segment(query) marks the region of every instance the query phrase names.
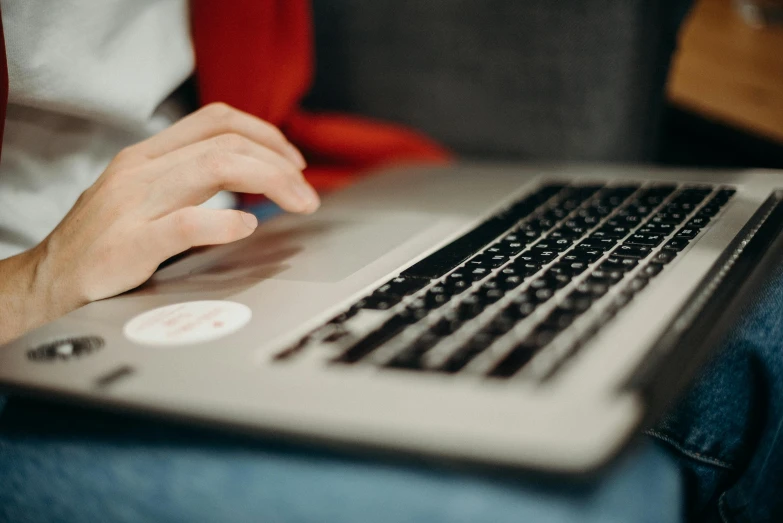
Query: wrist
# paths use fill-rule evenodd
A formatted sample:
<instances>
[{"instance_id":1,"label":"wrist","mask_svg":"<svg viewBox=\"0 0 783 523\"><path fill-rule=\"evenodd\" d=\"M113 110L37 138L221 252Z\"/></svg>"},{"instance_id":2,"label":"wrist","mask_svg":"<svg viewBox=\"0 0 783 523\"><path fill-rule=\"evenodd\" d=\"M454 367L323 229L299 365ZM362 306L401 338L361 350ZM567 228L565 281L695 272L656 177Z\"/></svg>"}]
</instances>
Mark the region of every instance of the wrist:
<instances>
[{"instance_id":1,"label":"wrist","mask_svg":"<svg viewBox=\"0 0 783 523\"><path fill-rule=\"evenodd\" d=\"M61 263L57 264L56 248L52 249L51 236L24 254L28 255L26 262L29 275L27 293L31 309L30 314L36 321L36 326L49 322L85 304L88 300L82 298L80 293L76 292L74 278L65 273Z\"/></svg>"},{"instance_id":2,"label":"wrist","mask_svg":"<svg viewBox=\"0 0 783 523\"><path fill-rule=\"evenodd\" d=\"M36 293L35 286L36 260L37 254L30 250L7 259L0 261L0 287L4 298L0 302L0 342L6 342L19 336L45 321L45 304Z\"/></svg>"}]
</instances>

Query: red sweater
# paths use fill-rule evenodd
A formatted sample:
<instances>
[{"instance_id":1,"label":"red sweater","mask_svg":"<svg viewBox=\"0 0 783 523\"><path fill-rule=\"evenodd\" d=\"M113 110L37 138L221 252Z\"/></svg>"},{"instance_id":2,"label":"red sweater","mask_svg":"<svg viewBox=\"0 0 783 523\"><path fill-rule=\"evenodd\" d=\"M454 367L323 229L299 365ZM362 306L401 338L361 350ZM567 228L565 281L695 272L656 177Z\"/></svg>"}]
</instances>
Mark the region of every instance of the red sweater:
<instances>
[{"instance_id":1,"label":"red sweater","mask_svg":"<svg viewBox=\"0 0 783 523\"><path fill-rule=\"evenodd\" d=\"M196 58L196 75L201 104L221 101L259 117L279 127L304 153L310 164L306 172L308 179L319 189L331 189L347 183L356 172L395 161L417 161L444 162L450 157L447 151L422 135L399 126L346 115L308 113L301 109L300 102L311 86L314 66L312 18L309 0L191 0L192 35ZM8 75L1 19L0 21L0 145L8 98Z\"/></svg>"}]
</instances>

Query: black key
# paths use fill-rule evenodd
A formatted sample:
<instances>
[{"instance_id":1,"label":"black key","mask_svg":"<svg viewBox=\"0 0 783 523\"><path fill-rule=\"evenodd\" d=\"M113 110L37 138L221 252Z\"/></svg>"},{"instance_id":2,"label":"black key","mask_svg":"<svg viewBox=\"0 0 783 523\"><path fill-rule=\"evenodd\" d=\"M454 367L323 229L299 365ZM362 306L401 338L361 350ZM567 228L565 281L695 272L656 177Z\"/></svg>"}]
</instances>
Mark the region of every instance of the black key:
<instances>
[{"instance_id":1,"label":"black key","mask_svg":"<svg viewBox=\"0 0 783 523\"><path fill-rule=\"evenodd\" d=\"M505 293L506 292L498 288L494 288L486 286L481 286L476 293L476 295L481 303L486 306L487 305L494 303L499 300L504 296Z\"/></svg>"},{"instance_id":2,"label":"black key","mask_svg":"<svg viewBox=\"0 0 783 523\"><path fill-rule=\"evenodd\" d=\"M666 264L670 262L677 255L669 250L664 249L659 251L652 257L651 262L661 264Z\"/></svg>"},{"instance_id":3,"label":"black key","mask_svg":"<svg viewBox=\"0 0 783 523\"><path fill-rule=\"evenodd\" d=\"M431 327L432 332L440 336L446 336L452 334L462 326L463 322L456 313L446 315L442 318Z\"/></svg>"},{"instance_id":4,"label":"black key","mask_svg":"<svg viewBox=\"0 0 783 523\"><path fill-rule=\"evenodd\" d=\"M611 238L616 239L618 238L614 236L609 234L605 231L601 229L599 229L591 234L591 238L598 239Z\"/></svg>"},{"instance_id":5,"label":"black key","mask_svg":"<svg viewBox=\"0 0 783 523\"><path fill-rule=\"evenodd\" d=\"M451 373L455 373L460 371L478 355L488 348L498 337L494 335L483 331L476 334L467 342L453 352L439 370L443 372Z\"/></svg>"},{"instance_id":6,"label":"black key","mask_svg":"<svg viewBox=\"0 0 783 523\"><path fill-rule=\"evenodd\" d=\"M643 276L638 276L631 280L629 284L623 292L634 294L638 292L648 285L649 279Z\"/></svg>"},{"instance_id":7,"label":"black key","mask_svg":"<svg viewBox=\"0 0 783 523\"><path fill-rule=\"evenodd\" d=\"M549 262L557 256L557 252L549 250L543 250L534 248L523 253L515 259L515 264L533 263L541 265Z\"/></svg>"},{"instance_id":8,"label":"black key","mask_svg":"<svg viewBox=\"0 0 783 523\"><path fill-rule=\"evenodd\" d=\"M585 241L600 246L604 246L606 251L607 250L617 244L619 240L617 238L613 237L597 235L599 231L596 231L589 236Z\"/></svg>"},{"instance_id":9,"label":"black key","mask_svg":"<svg viewBox=\"0 0 783 523\"><path fill-rule=\"evenodd\" d=\"M499 378L507 378L513 376L530 361L540 348L538 345L526 341L519 344L512 349L493 369L489 371L488 376Z\"/></svg>"},{"instance_id":10,"label":"black key","mask_svg":"<svg viewBox=\"0 0 783 523\"><path fill-rule=\"evenodd\" d=\"M686 217L686 214L681 212L670 212L666 212L658 213L650 219L650 223L656 224L659 223L663 223L676 225L681 223Z\"/></svg>"},{"instance_id":11,"label":"black key","mask_svg":"<svg viewBox=\"0 0 783 523\"><path fill-rule=\"evenodd\" d=\"M612 253L614 256L627 257L639 259L646 257L651 252L651 248L646 246L638 245L630 245L622 244Z\"/></svg>"},{"instance_id":12,"label":"black key","mask_svg":"<svg viewBox=\"0 0 783 523\"><path fill-rule=\"evenodd\" d=\"M594 216L589 215L585 216L581 216L580 218L583 224L587 228L592 228L596 226L601 220L601 216Z\"/></svg>"},{"instance_id":13,"label":"black key","mask_svg":"<svg viewBox=\"0 0 783 523\"><path fill-rule=\"evenodd\" d=\"M608 251L615 246L617 242L616 239L608 238L600 239L602 238L594 238L590 237L576 246L576 249L590 250L594 250L602 252Z\"/></svg>"},{"instance_id":14,"label":"black key","mask_svg":"<svg viewBox=\"0 0 783 523\"><path fill-rule=\"evenodd\" d=\"M704 216L699 216L697 215L687 222L685 226L686 228L697 229L701 229L705 227L709 223L710 219Z\"/></svg>"},{"instance_id":15,"label":"black key","mask_svg":"<svg viewBox=\"0 0 783 523\"><path fill-rule=\"evenodd\" d=\"M529 276L528 270L523 267L518 266L513 264L503 268L499 271L499 275L504 277L509 276L516 275L524 277L522 278Z\"/></svg>"},{"instance_id":16,"label":"black key","mask_svg":"<svg viewBox=\"0 0 783 523\"><path fill-rule=\"evenodd\" d=\"M675 251L679 252L685 248L688 244L690 240L687 238L675 238L666 243L663 248L664 250Z\"/></svg>"},{"instance_id":17,"label":"black key","mask_svg":"<svg viewBox=\"0 0 783 523\"><path fill-rule=\"evenodd\" d=\"M385 365L391 368L413 370L419 370L423 368L423 356L435 345L440 341L441 337L432 332L427 331L413 342L410 346L406 348L399 353L390 361Z\"/></svg>"},{"instance_id":18,"label":"black key","mask_svg":"<svg viewBox=\"0 0 783 523\"><path fill-rule=\"evenodd\" d=\"M370 333L346 350L333 361L339 363L352 364L359 361L396 336L404 329L410 325L409 318L399 315L395 315L384 323L381 327Z\"/></svg>"},{"instance_id":19,"label":"black key","mask_svg":"<svg viewBox=\"0 0 783 523\"><path fill-rule=\"evenodd\" d=\"M623 291L618 294L613 303L613 305L618 311L624 307L633 299L634 293Z\"/></svg>"},{"instance_id":20,"label":"black key","mask_svg":"<svg viewBox=\"0 0 783 523\"><path fill-rule=\"evenodd\" d=\"M590 209L595 212L599 217L603 218L609 215L614 211L614 207L604 203L600 202L595 204Z\"/></svg>"},{"instance_id":21,"label":"black key","mask_svg":"<svg viewBox=\"0 0 783 523\"><path fill-rule=\"evenodd\" d=\"M448 276L446 280L463 280L469 283L475 281L484 277L490 271L484 270L484 276L474 274L473 270L469 270L464 266L459 268Z\"/></svg>"},{"instance_id":22,"label":"black key","mask_svg":"<svg viewBox=\"0 0 783 523\"><path fill-rule=\"evenodd\" d=\"M649 215L653 211L654 207L650 205L645 203L641 203L637 202L632 204L629 208L630 212L638 215L643 217Z\"/></svg>"},{"instance_id":23,"label":"black key","mask_svg":"<svg viewBox=\"0 0 783 523\"><path fill-rule=\"evenodd\" d=\"M484 310L484 306L476 295L468 295L461 301L457 307L457 311L458 317L462 320L472 319Z\"/></svg>"},{"instance_id":24,"label":"black key","mask_svg":"<svg viewBox=\"0 0 783 523\"><path fill-rule=\"evenodd\" d=\"M568 255L574 256L577 260L586 262L591 263L603 256L604 251L594 249L580 248L575 248L574 250L570 251Z\"/></svg>"},{"instance_id":25,"label":"black key","mask_svg":"<svg viewBox=\"0 0 783 523\"><path fill-rule=\"evenodd\" d=\"M572 250L563 255L559 258L558 263L584 262L586 262L585 258L580 255L582 253Z\"/></svg>"},{"instance_id":26,"label":"black key","mask_svg":"<svg viewBox=\"0 0 783 523\"><path fill-rule=\"evenodd\" d=\"M632 235L626 239L625 244L639 245L650 246L654 247L661 243L663 236L656 234L647 234L637 233Z\"/></svg>"},{"instance_id":27,"label":"black key","mask_svg":"<svg viewBox=\"0 0 783 523\"><path fill-rule=\"evenodd\" d=\"M536 219L529 224L531 229L535 230L541 233L545 232L552 228L557 223L558 219L555 215L546 215Z\"/></svg>"},{"instance_id":28,"label":"black key","mask_svg":"<svg viewBox=\"0 0 783 523\"><path fill-rule=\"evenodd\" d=\"M540 288L535 291L535 296L538 301L541 302L547 301L549 299L554 295L555 289L547 287L548 288Z\"/></svg>"},{"instance_id":29,"label":"black key","mask_svg":"<svg viewBox=\"0 0 783 523\"><path fill-rule=\"evenodd\" d=\"M579 237L583 234L572 229L567 227L561 227L549 233L549 238L554 239L559 239L563 238L573 240Z\"/></svg>"},{"instance_id":30,"label":"black key","mask_svg":"<svg viewBox=\"0 0 783 523\"><path fill-rule=\"evenodd\" d=\"M561 331L550 328L544 324L539 325L528 335L527 340L534 345L540 347L544 347L550 343L559 333Z\"/></svg>"},{"instance_id":31,"label":"black key","mask_svg":"<svg viewBox=\"0 0 783 523\"><path fill-rule=\"evenodd\" d=\"M646 224L636 232L642 234L659 234L665 236L673 232L676 228L676 224L666 223L653 223L651 222Z\"/></svg>"},{"instance_id":32,"label":"black key","mask_svg":"<svg viewBox=\"0 0 783 523\"><path fill-rule=\"evenodd\" d=\"M609 281L615 283L620 280L624 277L626 273L625 271L614 268L610 265L604 264L599 265L599 269L595 270L591 273L591 277Z\"/></svg>"},{"instance_id":33,"label":"black key","mask_svg":"<svg viewBox=\"0 0 783 523\"><path fill-rule=\"evenodd\" d=\"M665 208L664 213L668 218L670 220L675 220L679 223L683 221L691 211L692 209L687 210L683 210L680 205L676 204L670 204Z\"/></svg>"},{"instance_id":34,"label":"black key","mask_svg":"<svg viewBox=\"0 0 783 523\"><path fill-rule=\"evenodd\" d=\"M608 290L609 286L606 282L593 280L592 282L589 278L577 285L575 290L581 293L590 295L596 298L603 296Z\"/></svg>"},{"instance_id":35,"label":"black key","mask_svg":"<svg viewBox=\"0 0 783 523\"><path fill-rule=\"evenodd\" d=\"M559 304L559 308L570 311L576 314L580 314L588 310L595 300L595 296L589 293L578 291L576 290L571 293Z\"/></svg>"},{"instance_id":36,"label":"black key","mask_svg":"<svg viewBox=\"0 0 783 523\"><path fill-rule=\"evenodd\" d=\"M706 196L712 192L712 189L709 187L695 187L693 188L684 188L680 193L676 195L675 200L690 203L700 203Z\"/></svg>"},{"instance_id":37,"label":"black key","mask_svg":"<svg viewBox=\"0 0 783 523\"><path fill-rule=\"evenodd\" d=\"M431 310L426 301L422 298L417 298L408 305L405 310L399 313L399 315L410 323L414 323L428 316Z\"/></svg>"},{"instance_id":38,"label":"black key","mask_svg":"<svg viewBox=\"0 0 783 523\"><path fill-rule=\"evenodd\" d=\"M698 213L695 216L697 217L710 218L716 215L720 210L720 205L716 204L717 203L710 202L700 209Z\"/></svg>"},{"instance_id":39,"label":"black key","mask_svg":"<svg viewBox=\"0 0 783 523\"><path fill-rule=\"evenodd\" d=\"M447 287L439 284L432 287L425 293L423 298L428 309L433 310L449 302L453 295Z\"/></svg>"},{"instance_id":40,"label":"black key","mask_svg":"<svg viewBox=\"0 0 783 523\"><path fill-rule=\"evenodd\" d=\"M359 312L360 308L354 305L354 306L332 318L329 323L336 324L340 324L345 322L354 316Z\"/></svg>"},{"instance_id":41,"label":"black key","mask_svg":"<svg viewBox=\"0 0 783 523\"><path fill-rule=\"evenodd\" d=\"M448 276L442 285L444 286L451 295L455 295L459 294L463 292L471 287L471 283L469 280L462 278L455 278Z\"/></svg>"},{"instance_id":42,"label":"black key","mask_svg":"<svg viewBox=\"0 0 783 523\"><path fill-rule=\"evenodd\" d=\"M572 245L572 241L568 239L560 239L552 240L546 239L542 240L532 247L533 251L544 252L551 252L555 253L564 251Z\"/></svg>"},{"instance_id":43,"label":"black key","mask_svg":"<svg viewBox=\"0 0 783 523\"><path fill-rule=\"evenodd\" d=\"M569 284L572 280L572 276L566 274L558 273L551 271L547 271L543 276L549 284L549 288L555 289L559 289L564 287Z\"/></svg>"},{"instance_id":44,"label":"black key","mask_svg":"<svg viewBox=\"0 0 783 523\"><path fill-rule=\"evenodd\" d=\"M491 269L497 266L493 265L489 257L482 255L477 255L469 260L465 263L465 267L469 270L479 267Z\"/></svg>"},{"instance_id":45,"label":"black key","mask_svg":"<svg viewBox=\"0 0 783 523\"><path fill-rule=\"evenodd\" d=\"M485 252L476 257L475 259L480 259L483 265L484 266L488 266L494 268L496 268L502 265L508 261L510 257L506 255L493 253L487 253Z\"/></svg>"},{"instance_id":46,"label":"black key","mask_svg":"<svg viewBox=\"0 0 783 523\"><path fill-rule=\"evenodd\" d=\"M731 198L737 191L733 189L720 189L713 198L712 201L717 203L721 206L728 202Z\"/></svg>"},{"instance_id":47,"label":"black key","mask_svg":"<svg viewBox=\"0 0 783 523\"><path fill-rule=\"evenodd\" d=\"M569 238L553 238L549 237L547 241L555 245L555 249L561 252L567 249L574 244L573 240Z\"/></svg>"},{"instance_id":48,"label":"black key","mask_svg":"<svg viewBox=\"0 0 783 523\"><path fill-rule=\"evenodd\" d=\"M692 212L696 207L699 203L683 202L672 203L669 207L671 209L675 208L687 214Z\"/></svg>"},{"instance_id":49,"label":"black key","mask_svg":"<svg viewBox=\"0 0 783 523\"><path fill-rule=\"evenodd\" d=\"M554 208L549 211L552 215L554 217L558 220L561 220L570 214L570 210L563 207L558 207Z\"/></svg>"},{"instance_id":50,"label":"black key","mask_svg":"<svg viewBox=\"0 0 783 523\"><path fill-rule=\"evenodd\" d=\"M505 275L501 274L497 276L498 286L502 289L507 291L515 288L519 286L523 281L525 277L518 275Z\"/></svg>"},{"instance_id":51,"label":"black key","mask_svg":"<svg viewBox=\"0 0 783 523\"><path fill-rule=\"evenodd\" d=\"M536 240L541 236L542 232L538 230L534 229L530 226L525 226L516 232L516 235L520 237L523 242L528 244Z\"/></svg>"},{"instance_id":52,"label":"black key","mask_svg":"<svg viewBox=\"0 0 783 523\"><path fill-rule=\"evenodd\" d=\"M526 262L517 262L513 264L513 268L521 274L528 276L534 274L540 270L543 264L538 263Z\"/></svg>"},{"instance_id":53,"label":"black key","mask_svg":"<svg viewBox=\"0 0 783 523\"><path fill-rule=\"evenodd\" d=\"M501 238L501 241L512 242L521 242L525 240L522 237L515 233L509 233Z\"/></svg>"},{"instance_id":54,"label":"black key","mask_svg":"<svg viewBox=\"0 0 783 523\"><path fill-rule=\"evenodd\" d=\"M529 285L529 289L535 291L539 289L546 288L551 288L551 284L543 275L531 281Z\"/></svg>"},{"instance_id":55,"label":"black key","mask_svg":"<svg viewBox=\"0 0 783 523\"><path fill-rule=\"evenodd\" d=\"M524 250L525 246L525 242L519 241L515 241L503 240L487 250L487 252L491 252L494 254L502 254L508 256L514 256Z\"/></svg>"},{"instance_id":56,"label":"black key","mask_svg":"<svg viewBox=\"0 0 783 523\"><path fill-rule=\"evenodd\" d=\"M578 261L576 262L561 262L560 265L564 267L566 273L575 276L581 273L588 268L587 262Z\"/></svg>"},{"instance_id":57,"label":"black key","mask_svg":"<svg viewBox=\"0 0 783 523\"><path fill-rule=\"evenodd\" d=\"M651 278L655 276L660 273L663 268L663 265L658 263L651 263L644 267L643 267L639 274L647 278Z\"/></svg>"},{"instance_id":58,"label":"black key","mask_svg":"<svg viewBox=\"0 0 783 523\"><path fill-rule=\"evenodd\" d=\"M577 316L573 311L571 311L559 308L555 308L545 319L542 323L545 327L558 332L565 329L573 323Z\"/></svg>"},{"instance_id":59,"label":"black key","mask_svg":"<svg viewBox=\"0 0 783 523\"><path fill-rule=\"evenodd\" d=\"M476 267L474 268L466 267L467 273L468 274L467 278L476 281L480 280L488 276L491 272L491 268L485 267Z\"/></svg>"},{"instance_id":60,"label":"black key","mask_svg":"<svg viewBox=\"0 0 783 523\"><path fill-rule=\"evenodd\" d=\"M318 334L322 342L329 343L335 343L348 336L350 332L344 325L337 323L328 323L319 329L318 330Z\"/></svg>"},{"instance_id":61,"label":"black key","mask_svg":"<svg viewBox=\"0 0 783 523\"><path fill-rule=\"evenodd\" d=\"M394 278L376 290L375 294L382 294L392 296L406 296L414 293L430 283L429 278L413 278L400 276L395 278Z\"/></svg>"},{"instance_id":62,"label":"black key","mask_svg":"<svg viewBox=\"0 0 783 523\"><path fill-rule=\"evenodd\" d=\"M572 237L580 237L584 235L588 231L590 227L584 225L579 222L575 221L569 221L564 224L563 229L566 229L571 232Z\"/></svg>"},{"instance_id":63,"label":"black key","mask_svg":"<svg viewBox=\"0 0 783 523\"><path fill-rule=\"evenodd\" d=\"M650 206L655 207L659 205L674 191L675 187L670 185L665 186L658 186L651 188L645 189L639 197L638 195L638 200L643 203Z\"/></svg>"},{"instance_id":64,"label":"black key","mask_svg":"<svg viewBox=\"0 0 783 523\"><path fill-rule=\"evenodd\" d=\"M500 314L492 320L483 330L497 336L501 336L509 332L517 323L513 318L503 314Z\"/></svg>"},{"instance_id":65,"label":"black key","mask_svg":"<svg viewBox=\"0 0 783 523\"><path fill-rule=\"evenodd\" d=\"M633 228L640 224L643 218L639 216L635 215L628 215L624 216L618 216L606 222L609 226L622 227L628 227Z\"/></svg>"},{"instance_id":66,"label":"black key","mask_svg":"<svg viewBox=\"0 0 783 523\"><path fill-rule=\"evenodd\" d=\"M359 301L356 305L357 306L362 309L375 310L386 310L392 307L401 301L402 297L398 296L372 295Z\"/></svg>"},{"instance_id":67,"label":"black key","mask_svg":"<svg viewBox=\"0 0 783 523\"><path fill-rule=\"evenodd\" d=\"M623 257L609 256L602 265L603 268L616 270L629 271L633 269L638 263L638 259L633 258Z\"/></svg>"},{"instance_id":68,"label":"black key","mask_svg":"<svg viewBox=\"0 0 783 523\"><path fill-rule=\"evenodd\" d=\"M593 234L594 235L601 233L607 237L618 238L622 238L628 235L633 227L623 226L617 226L605 225Z\"/></svg>"},{"instance_id":69,"label":"black key","mask_svg":"<svg viewBox=\"0 0 783 523\"><path fill-rule=\"evenodd\" d=\"M549 268L549 272L556 274L561 274L572 277L582 273L587 269L587 262L578 261L576 262L559 262Z\"/></svg>"},{"instance_id":70,"label":"black key","mask_svg":"<svg viewBox=\"0 0 783 523\"><path fill-rule=\"evenodd\" d=\"M679 238L692 239L701 232L697 229L689 228L685 227L687 228L680 229L674 238Z\"/></svg>"},{"instance_id":71,"label":"black key","mask_svg":"<svg viewBox=\"0 0 783 523\"><path fill-rule=\"evenodd\" d=\"M535 297L535 293L530 293L525 295L530 299L521 300L517 301L518 297L507 306L501 313L503 316L513 320L520 320L525 318L534 312L539 303L538 299Z\"/></svg>"}]
</instances>

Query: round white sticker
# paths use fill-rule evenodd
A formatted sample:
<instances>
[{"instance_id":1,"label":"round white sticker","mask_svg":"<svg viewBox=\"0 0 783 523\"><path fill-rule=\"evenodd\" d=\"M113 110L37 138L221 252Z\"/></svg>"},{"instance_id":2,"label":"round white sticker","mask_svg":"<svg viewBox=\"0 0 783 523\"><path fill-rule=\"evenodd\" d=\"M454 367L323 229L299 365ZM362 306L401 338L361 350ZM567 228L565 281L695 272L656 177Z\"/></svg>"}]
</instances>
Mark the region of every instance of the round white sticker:
<instances>
[{"instance_id":1,"label":"round white sticker","mask_svg":"<svg viewBox=\"0 0 783 523\"><path fill-rule=\"evenodd\" d=\"M142 313L126 323L124 329L125 336L132 341L142 344L168 346L192 344L210 341L226 336L240 329L249 322L253 312L246 306L237 302L216 301L192 301L165 306Z\"/></svg>"}]
</instances>

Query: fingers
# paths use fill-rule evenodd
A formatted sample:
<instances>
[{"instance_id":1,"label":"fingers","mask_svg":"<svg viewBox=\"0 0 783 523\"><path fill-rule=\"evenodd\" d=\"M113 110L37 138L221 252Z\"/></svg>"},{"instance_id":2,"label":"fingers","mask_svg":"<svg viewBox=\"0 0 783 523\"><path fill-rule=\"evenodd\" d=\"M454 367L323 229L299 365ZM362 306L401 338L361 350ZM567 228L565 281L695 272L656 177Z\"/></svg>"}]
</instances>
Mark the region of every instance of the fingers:
<instances>
[{"instance_id":1,"label":"fingers","mask_svg":"<svg viewBox=\"0 0 783 523\"><path fill-rule=\"evenodd\" d=\"M150 224L149 241L146 248L155 250L154 256L163 260L196 246L217 245L229 243L248 237L255 229L258 223L256 218L251 214L236 210L219 210L196 207L186 207L161 217Z\"/></svg>"},{"instance_id":2,"label":"fingers","mask_svg":"<svg viewBox=\"0 0 783 523\"><path fill-rule=\"evenodd\" d=\"M313 188L300 176L294 176L269 161L249 156L217 150L212 150L204 154L192 158L155 180L153 193L155 200L152 213L157 216L165 214L185 206L197 205L205 201L218 192L224 190L266 195L286 210L291 212L312 213L319 207L319 199Z\"/></svg>"},{"instance_id":3,"label":"fingers","mask_svg":"<svg viewBox=\"0 0 783 523\"><path fill-rule=\"evenodd\" d=\"M304 182L304 178L299 167L277 152L235 133L228 133L215 136L205 140L193 143L166 154L152 161L149 165L151 169L160 172L168 171L200 156L206 156L212 154L219 154L223 152L239 154L252 157L262 161L274 164L286 174Z\"/></svg>"},{"instance_id":4,"label":"fingers","mask_svg":"<svg viewBox=\"0 0 783 523\"><path fill-rule=\"evenodd\" d=\"M224 134L235 133L273 150L287 159L301 170L306 166L303 156L285 137L279 129L265 121L221 103L208 105L184 118L165 130L130 148L131 154L151 158L157 158L191 144Z\"/></svg>"}]
</instances>

